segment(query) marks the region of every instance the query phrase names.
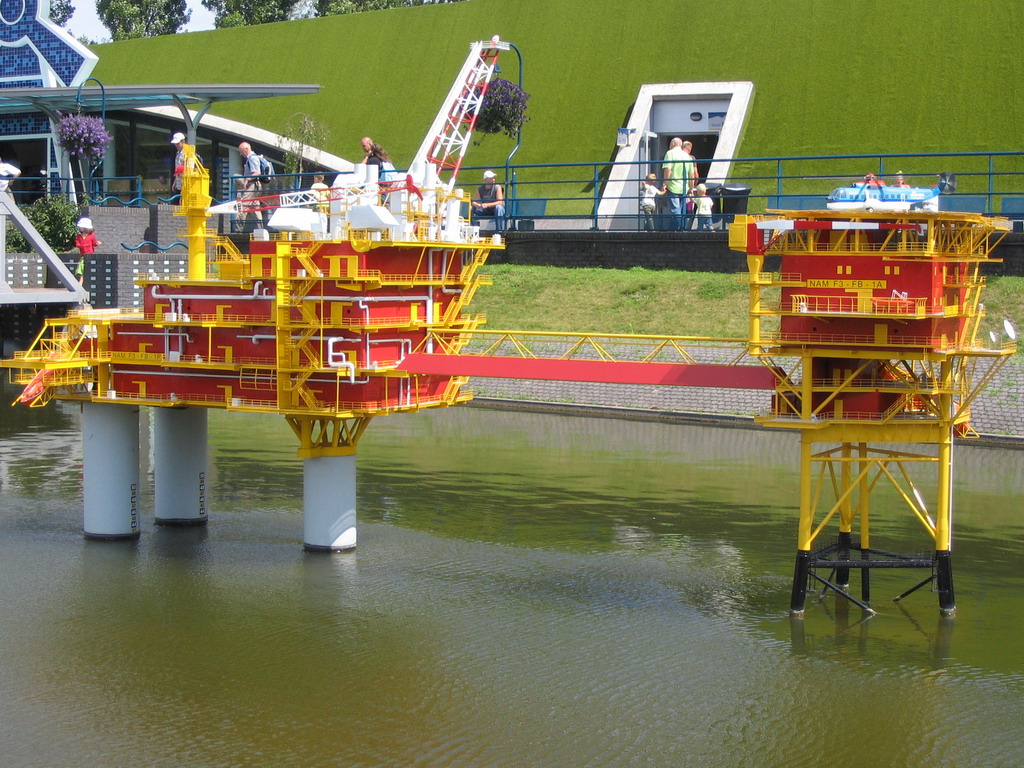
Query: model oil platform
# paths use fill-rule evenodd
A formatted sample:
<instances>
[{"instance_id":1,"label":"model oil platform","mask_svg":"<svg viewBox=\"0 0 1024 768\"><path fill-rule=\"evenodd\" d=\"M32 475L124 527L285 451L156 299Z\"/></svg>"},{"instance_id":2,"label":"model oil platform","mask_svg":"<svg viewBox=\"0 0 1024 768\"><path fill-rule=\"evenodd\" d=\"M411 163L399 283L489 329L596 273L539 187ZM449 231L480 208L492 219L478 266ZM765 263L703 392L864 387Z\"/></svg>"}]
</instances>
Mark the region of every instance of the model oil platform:
<instances>
[{"instance_id":1,"label":"model oil platform","mask_svg":"<svg viewBox=\"0 0 1024 768\"><path fill-rule=\"evenodd\" d=\"M1010 225L978 215L937 212L919 204L941 194L896 194L884 212L875 209L883 194L866 195L853 209L740 217L730 229L730 247L748 253L749 331L747 339L618 336L632 351L619 360L587 334L560 334L562 351L550 358L535 354L525 339L505 330L488 340L466 308L483 279L478 271L502 238L480 232L465 216L470 198L454 185L500 51L511 46L496 39L475 44L404 179L378 179L375 165L337 176L326 195L308 190L211 207L208 174L187 145L181 207L189 250L188 275L143 278L144 302L140 309L75 311L46 325L30 349L3 363L25 388L19 400L35 407L55 398L83 403L84 531L89 537L120 538L139 535L139 408L153 407L155 522L169 526L206 523L208 409L282 414L294 431L304 463L304 546L310 550L342 551L356 546L355 453L360 438L373 416L451 405L469 400L468 375L773 390L772 409L757 419L767 427L798 430L801 442L799 533L790 610L801 614L811 580L868 609L872 568L923 568L930 574L904 594L934 582L942 611L952 612L952 449L954 434L969 434L970 403L1013 351L1013 343L981 343L983 264ZM926 533L927 551L901 554L877 547L871 531L871 493L883 483L892 486ZM268 214L273 235L259 229L244 252L206 227L212 212ZM713 342L731 346L729 364L700 363L685 347ZM850 570L861 571L861 599L849 594ZM920 466L935 471L934 484L915 484ZM649 344L650 354L636 356L638 344ZM470 355L470 339L483 340Z\"/></svg>"},{"instance_id":2,"label":"model oil platform","mask_svg":"<svg viewBox=\"0 0 1024 768\"><path fill-rule=\"evenodd\" d=\"M952 574L952 453L954 434L970 435L970 404L1014 350L1013 339L979 339L979 325L984 315L980 268L1009 229L1009 222L973 214L920 210L908 202L902 211L824 211L745 217L730 230L730 247L748 254L749 284L749 350L776 374L772 409L757 419L766 427L798 430L802 444L798 545L790 610L803 612L809 579L868 609L872 568L925 568L931 574L899 597L934 582L943 613L955 607ZM919 521L929 546L920 553L896 553L876 547L871 528L871 493L884 484L893 487L911 515ZM849 573L861 570L861 600L848 594ZM913 479L921 466L932 470L935 478L926 485ZM778 261L778 272L764 270L768 258ZM830 524L839 530L830 539L825 532Z\"/></svg>"},{"instance_id":3,"label":"model oil platform","mask_svg":"<svg viewBox=\"0 0 1024 768\"><path fill-rule=\"evenodd\" d=\"M210 215L237 203L211 209L208 174L187 144L180 210L189 251L189 274L138 280L145 296L141 309L72 311L66 318L49 320L31 349L4 363L25 388L19 400L35 407L55 398L83 402L85 535L95 537L138 536L138 407L154 406L156 521L163 524L196 525L206 521L207 408L283 414L299 440L304 466L304 544L309 549L341 550L355 547L355 451L360 436L373 416L449 405L470 399L461 376L411 374L396 369L397 362L424 342L430 329L467 330L482 320L464 312L482 279L478 272L491 249L503 247L499 236L483 235L464 216L470 199L454 183L500 51L510 46L496 39L474 43L435 125L404 180L378 179L376 165L357 165L355 173L338 175L328 193L298 192L245 201L239 212L264 211L275 234L260 230L244 253L206 227Z\"/></svg>"}]
</instances>

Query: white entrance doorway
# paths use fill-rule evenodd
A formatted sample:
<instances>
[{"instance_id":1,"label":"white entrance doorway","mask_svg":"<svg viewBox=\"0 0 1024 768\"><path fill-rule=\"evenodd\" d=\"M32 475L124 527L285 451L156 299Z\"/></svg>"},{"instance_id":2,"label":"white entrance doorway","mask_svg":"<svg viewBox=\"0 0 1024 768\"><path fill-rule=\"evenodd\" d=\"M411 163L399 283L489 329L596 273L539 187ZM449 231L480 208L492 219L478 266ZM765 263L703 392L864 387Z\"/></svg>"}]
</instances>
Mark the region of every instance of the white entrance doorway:
<instances>
[{"instance_id":1,"label":"white entrance doorway","mask_svg":"<svg viewBox=\"0 0 1024 768\"><path fill-rule=\"evenodd\" d=\"M731 162L739 143L753 94L753 83L748 81L648 84L641 87L627 126L619 131L618 151L598 207L598 225L600 229L636 229L639 212L640 181L648 173L660 174L662 159L672 138L677 136L693 143L693 154L698 162L698 173L702 181L722 183L728 180Z\"/></svg>"}]
</instances>

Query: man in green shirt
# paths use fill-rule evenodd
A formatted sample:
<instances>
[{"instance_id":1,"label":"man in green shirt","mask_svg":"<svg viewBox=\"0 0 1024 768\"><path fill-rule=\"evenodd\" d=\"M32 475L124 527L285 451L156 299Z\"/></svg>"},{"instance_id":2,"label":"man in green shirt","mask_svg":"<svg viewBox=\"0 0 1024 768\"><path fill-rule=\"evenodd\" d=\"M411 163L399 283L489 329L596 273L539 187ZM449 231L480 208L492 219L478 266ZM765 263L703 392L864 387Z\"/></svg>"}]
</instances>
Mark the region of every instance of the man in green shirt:
<instances>
[{"instance_id":1,"label":"man in green shirt","mask_svg":"<svg viewBox=\"0 0 1024 768\"><path fill-rule=\"evenodd\" d=\"M663 191L667 194L672 220L671 229L688 230L692 222L692 215L687 212L686 202L697 181L696 163L690 152L693 143L677 137L672 139L670 146L663 159L663 176L664 182Z\"/></svg>"}]
</instances>

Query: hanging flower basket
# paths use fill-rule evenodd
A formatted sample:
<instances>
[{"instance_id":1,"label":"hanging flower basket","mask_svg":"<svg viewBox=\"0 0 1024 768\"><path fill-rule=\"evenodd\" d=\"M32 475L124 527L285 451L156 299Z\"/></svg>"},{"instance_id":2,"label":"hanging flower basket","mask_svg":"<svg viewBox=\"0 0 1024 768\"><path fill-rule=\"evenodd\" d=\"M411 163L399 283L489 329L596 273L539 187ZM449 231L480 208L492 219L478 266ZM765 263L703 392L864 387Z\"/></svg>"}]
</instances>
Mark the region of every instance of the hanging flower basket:
<instances>
[{"instance_id":1,"label":"hanging flower basket","mask_svg":"<svg viewBox=\"0 0 1024 768\"><path fill-rule=\"evenodd\" d=\"M106 130L102 120L98 117L73 114L67 114L60 117L56 125L56 133L59 146L72 157L90 162L96 162L103 158L112 138Z\"/></svg>"},{"instance_id":2,"label":"hanging flower basket","mask_svg":"<svg viewBox=\"0 0 1024 768\"><path fill-rule=\"evenodd\" d=\"M476 120L475 129L481 132L491 134L503 133L512 138L517 138L522 125L530 119L524 115L530 95L516 84L501 77L491 82L486 92Z\"/></svg>"}]
</instances>

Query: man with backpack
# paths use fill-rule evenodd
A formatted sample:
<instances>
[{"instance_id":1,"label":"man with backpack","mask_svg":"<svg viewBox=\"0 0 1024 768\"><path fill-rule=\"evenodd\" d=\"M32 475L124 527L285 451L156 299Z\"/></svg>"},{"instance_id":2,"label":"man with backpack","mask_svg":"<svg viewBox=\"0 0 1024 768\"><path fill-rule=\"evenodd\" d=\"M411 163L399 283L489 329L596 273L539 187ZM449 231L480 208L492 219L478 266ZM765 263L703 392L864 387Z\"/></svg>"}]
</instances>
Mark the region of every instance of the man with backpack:
<instances>
[{"instance_id":1,"label":"man with backpack","mask_svg":"<svg viewBox=\"0 0 1024 768\"><path fill-rule=\"evenodd\" d=\"M263 212L257 207L259 202L245 203L259 197L262 186L260 180L262 174L260 156L253 152L251 145L247 142L242 142L239 146L239 151L243 159L243 174L242 189L239 202L239 213L243 222L251 213L262 227L263 222Z\"/></svg>"}]
</instances>

